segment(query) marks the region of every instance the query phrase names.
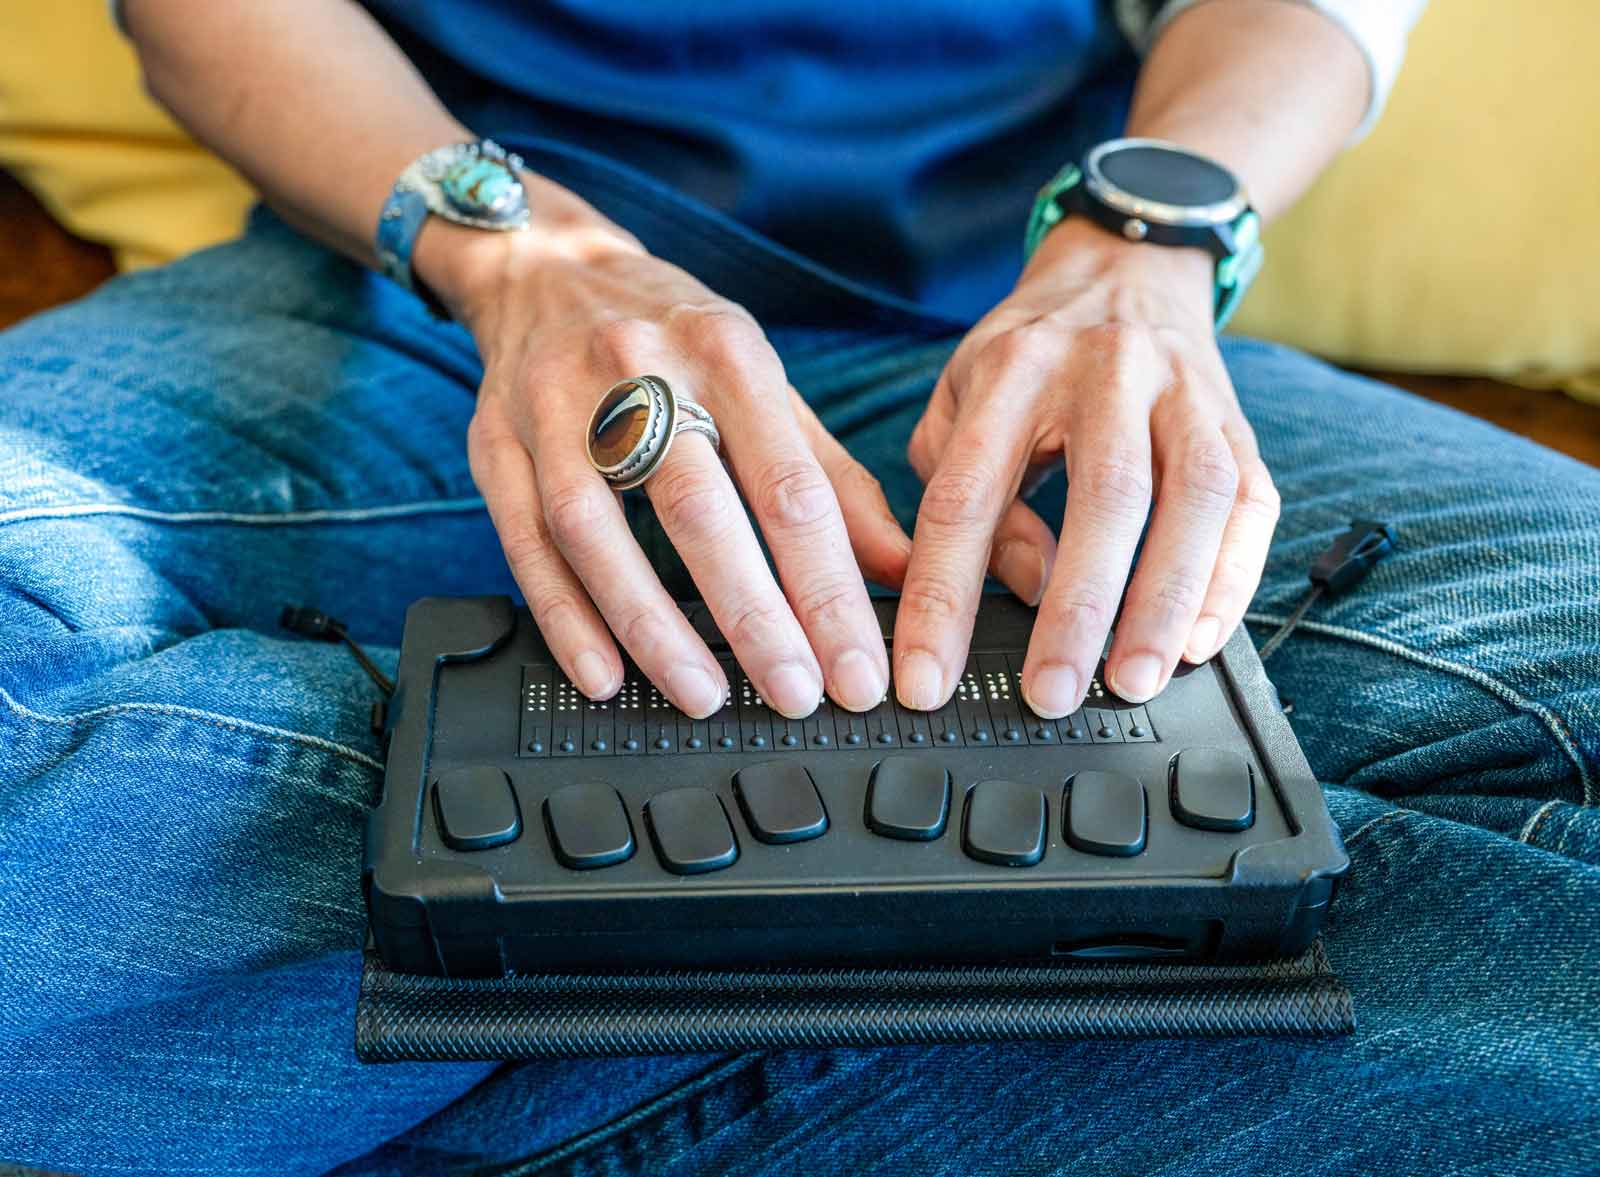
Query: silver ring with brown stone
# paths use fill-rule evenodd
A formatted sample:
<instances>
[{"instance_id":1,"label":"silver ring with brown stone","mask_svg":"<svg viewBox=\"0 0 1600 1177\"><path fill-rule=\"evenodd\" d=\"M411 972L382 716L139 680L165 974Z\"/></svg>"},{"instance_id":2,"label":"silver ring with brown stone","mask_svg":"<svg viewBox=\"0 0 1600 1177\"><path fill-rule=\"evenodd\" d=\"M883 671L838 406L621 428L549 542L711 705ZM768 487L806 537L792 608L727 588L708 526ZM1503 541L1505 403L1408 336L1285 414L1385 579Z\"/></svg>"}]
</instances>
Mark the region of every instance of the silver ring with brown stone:
<instances>
[{"instance_id":1,"label":"silver ring with brown stone","mask_svg":"<svg viewBox=\"0 0 1600 1177\"><path fill-rule=\"evenodd\" d=\"M710 441L714 451L720 450L720 434L710 413L696 401L674 392L668 382L657 376L643 375L619 381L602 396L591 417L586 441L589 460L594 467L615 489L624 490L640 486L663 463L676 433L684 431L698 431Z\"/></svg>"}]
</instances>

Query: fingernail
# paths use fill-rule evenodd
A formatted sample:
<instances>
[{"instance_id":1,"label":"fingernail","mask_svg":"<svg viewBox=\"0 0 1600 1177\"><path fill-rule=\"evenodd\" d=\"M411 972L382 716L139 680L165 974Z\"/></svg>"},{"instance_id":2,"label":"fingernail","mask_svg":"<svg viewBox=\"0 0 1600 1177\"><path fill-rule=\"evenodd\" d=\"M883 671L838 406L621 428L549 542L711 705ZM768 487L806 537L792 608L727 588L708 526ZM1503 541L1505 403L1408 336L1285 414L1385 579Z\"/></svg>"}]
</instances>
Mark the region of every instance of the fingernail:
<instances>
[{"instance_id":1,"label":"fingernail","mask_svg":"<svg viewBox=\"0 0 1600 1177\"><path fill-rule=\"evenodd\" d=\"M858 649L848 649L839 655L833 664L831 676L832 694L841 705L853 711L866 711L877 705L886 694L886 682L875 661L866 653Z\"/></svg>"},{"instance_id":2,"label":"fingernail","mask_svg":"<svg viewBox=\"0 0 1600 1177\"><path fill-rule=\"evenodd\" d=\"M1109 684L1116 695L1128 702L1141 703L1152 697L1157 691L1162 667L1161 659L1152 654L1138 654L1123 660L1109 673L1110 680Z\"/></svg>"},{"instance_id":3,"label":"fingernail","mask_svg":"<svg viewBox=\"0 0 1600 1177\"><path fill-rule=\"evenodd\" d=\"M995 570L997 577L1021 599L1031 606L1036 605L1042 596L1046 575L1045 559L1038 548L1026 541L1014 540L1001 545L995 555Z\"/></svg>"},{"instance_id":4,"label":"fingernail","mask_svg":"<svg viewBox=\"0 0 1600 1177\"><path fill-rule=\"evenodd\" d=\"M926 711L938 708L943 701L943 672L938 662L929 654L923 651L910 651L900 661L897 677L897 694L900 702L909 708Z\"/></svg>"},{"instance_id":5,"label":"fingernail","mask_svg":"<svg viewBox=\"0 0 1600 1177\"><path fill-rule=\"evenodd\" d=\"M726 689L718 686L716 680L704 670L691 664L674 667L668 675L667 693L679 708L695 718L704 718L712 714L720 708L726 696Z\"/></svg>"},{"instance_id":6,"label":"fingernail","mask_svg":"<svg viewBox=\"0 0 1600 1177\"><path fill-rule=\"evenodd\" d=\"M1061 718L1075 710L1079 701L1079 676L1071 666L1052 664L1043 667L1024 684L1024 700L1035 713L1045 718Z\"/></svg>"},{"instance_id":7,"label":"fingernail","mask_svg":"<svg viewBox=\"0 0 1600 1177\"><path fill-rule=\"evenodd\" d=\"M815 711L820 701L821 689L814 676L806 669L796 663L785 663L769 675L763 693L765 701L775 710L789 718L803 718Z\"/></svg>"},{"instance_id":8,"label":"fingernail","mask_svg":"<svg viewBox=\"0 0 1600 1177\"><path fill-rule=\"evenodd\" d=\"M582 693L591 698L608 698L613 690L614 676L604 657L593 650L583 650L574 661L574 681Z\"/></svg>"},{"instance_id":9,"label":"fingernail","mask_svg":"<svg viewBox=\"0 0 1600 1177\"><path fill-rule=\"evenodd\" d=\"M1215 653L1220 640L1221 623L1217 617L1207 615L1200 618L1193 627L1185 652L1191 662L1204 661Z\"/></svg>"}]
</instances>

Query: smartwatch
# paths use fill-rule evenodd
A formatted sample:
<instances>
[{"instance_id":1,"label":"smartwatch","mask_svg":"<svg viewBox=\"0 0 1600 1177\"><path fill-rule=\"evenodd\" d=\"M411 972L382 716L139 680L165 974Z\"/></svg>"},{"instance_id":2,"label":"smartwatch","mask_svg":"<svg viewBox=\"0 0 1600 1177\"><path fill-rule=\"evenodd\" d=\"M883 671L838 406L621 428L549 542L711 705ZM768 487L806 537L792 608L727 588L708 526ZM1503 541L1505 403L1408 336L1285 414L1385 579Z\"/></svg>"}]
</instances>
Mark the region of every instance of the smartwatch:
<instances>
[{"instance_id":1,"label":"smartwatch","mask_svg":"<svg viewBox=\"0 0 1600 1177\"><path fill-rule=\"evenodd\" d=\"M1039 191L1027 229L1024 257L1030 257L1049 230L1071 214L1081 215L1133 242L1205 249L1215 260L1214 322L1219 331L1226 324L1260 267L1263 256L1259 218L1241 181L1224 166L1202 155L1166 141L1143 138L1122 138L1104 142L1090 150L1081 163L1067 165Z\"/></svg>"},{"instance_id":2,"label":"smartwatch","mask_svg":"<svg viewBox=\"0 0 1600 1177\"><path fill-rule=\"evenodd\" d=\"M449 317L442 304L414 274L411 261L416 239L428 216L436 215L453 223L490 231L525 229L530 219L525 188L518 174L524 165L522 159L487 138L478 141L444 146L425 153L402 171L379 215L375 244L380 272L420 296L437 317Z\"/></svg>"}]
</instances>

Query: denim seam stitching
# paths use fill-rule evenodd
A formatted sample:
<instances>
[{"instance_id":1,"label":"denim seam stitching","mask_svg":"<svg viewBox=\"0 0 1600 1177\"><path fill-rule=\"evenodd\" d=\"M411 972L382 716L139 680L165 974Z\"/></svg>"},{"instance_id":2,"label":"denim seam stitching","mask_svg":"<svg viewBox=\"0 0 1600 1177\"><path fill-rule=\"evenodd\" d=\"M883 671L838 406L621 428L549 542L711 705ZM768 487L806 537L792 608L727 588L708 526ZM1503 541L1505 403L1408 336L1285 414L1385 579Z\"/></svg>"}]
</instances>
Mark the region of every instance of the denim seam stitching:
<instances>
[{"instance_id":1,"label":"denim seam stitching","mask_svg":"<svg viewBox=\"0 0 1600 1177\"><path fill-rule=\"evenodd\" d=\"M1347 849L1362 839L1378 826L1399 818L1417 815L1417 811L1398 807L1370 820L1342 840Z\"/></svg>"},{"instance_id":2,"label":"denim seam stitching","mask_svg":"<svg viewBox=\"0 0 1600 1177\"><path fill-rule=\"evenodd\" d=\"M1467 666L1409 647L1393 639L1323 622L1299 621L1298 629L1369 646L1426 666L1462 677L1485 689L1513 707L1535 715L1551 734L1556 743L1577 769L1585 804L1595 804L1600 800L1584 754L1576 747L1565 721L1551 709L1524 696L1513 688L1481 670ZM1249 611L1245 616L1245 621L1268 625L1284 625L1287 621L1287 616Z\"/></svg>"},{"instance_id":3,"label":"denim seam stitching","mask_svg":"<svg viewBox=\"0 0 1600 1177\"><path fill-rule=\"evenodd\" d=\"M515 1162L495 1173L494 1177L529 1177L554 1165L573 1160L670 1111L688 1100L704 1094L737 1077L752 1066L762 1062L762 1054L746 1054L717 1065L659 1095L608 1123L557 1146L534 1158Z\"/></svg>"},{"instance_id":4,"label":"denim seam stitching","mask_svg":"<svg viewBox=\"0 0 1600 1177\"><path fill-rule=\"evenodd\" d=\"M220 714L173 704L162 704L139 701L114 704L63 715L51 714L33 710L0 686L0 701L18 715L43 723L70 726L106 717L129 715L165 716L186 719L227 730L242 732L276 740L298 744L335 755L361 766L382 773L383 764L357 749L312 734L292 731Z\"/></svg>"},{"instance_id":5,"label":"denim seam stitching","mask_svg":"<svg viewBox=\"0 0 1600 1177\"><path fill-rule=\"evenodd\" d=\"M328 523L372 521L426 514L465 513L484 509L484 500L480 497L393 504L363 508L335 508L277 512L233 512L218 510L166 511L120 503L93 503L71 504L54 507L18 508L0 513L0 525L34 520L119 515L152 522L174 524L308 525Z\"/></svg>"},{"instance_id":6,"label":"denim seam stitching","mask_svg":"<svg viewBox=\"0 0 1600 1177\"><path fill-rule=\"evenodd\" d=\"M1567 802L1557 799L1548 802L1536 809L1526 822L1518 835L1517 840L1525 844L1530 844L1540 828L1555 811Z\"/></svg>"}]
</instances>

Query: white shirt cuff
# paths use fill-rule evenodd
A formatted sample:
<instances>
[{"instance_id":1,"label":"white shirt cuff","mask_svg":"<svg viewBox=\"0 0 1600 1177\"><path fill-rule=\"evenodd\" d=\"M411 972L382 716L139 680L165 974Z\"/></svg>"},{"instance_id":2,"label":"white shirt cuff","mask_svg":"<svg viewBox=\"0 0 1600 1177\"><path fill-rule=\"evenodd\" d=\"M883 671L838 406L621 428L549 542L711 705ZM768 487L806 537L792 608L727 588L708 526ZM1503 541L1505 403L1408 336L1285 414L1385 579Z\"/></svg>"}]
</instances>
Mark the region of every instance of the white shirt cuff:
<instances>
[{"instance_id":1,"label":"white shirt cuff","mask_svg":"<svg viewBox=\"0 0 1600 1177\"><path fill-rule=\"evenodd\" d=\"M1380 117L1405 55L1408 35L1425 8L1428 0L1284 0L1317 10L1338 26L1353 41L1368 67L1369 93L1366 111L1350 139L1352 144L1365 137ZM1116 16L1121 27L1138 52L1146 53L1166 26L1179 14L1204 0L1116 0Z\"/></svg>"}]
</instances>

